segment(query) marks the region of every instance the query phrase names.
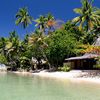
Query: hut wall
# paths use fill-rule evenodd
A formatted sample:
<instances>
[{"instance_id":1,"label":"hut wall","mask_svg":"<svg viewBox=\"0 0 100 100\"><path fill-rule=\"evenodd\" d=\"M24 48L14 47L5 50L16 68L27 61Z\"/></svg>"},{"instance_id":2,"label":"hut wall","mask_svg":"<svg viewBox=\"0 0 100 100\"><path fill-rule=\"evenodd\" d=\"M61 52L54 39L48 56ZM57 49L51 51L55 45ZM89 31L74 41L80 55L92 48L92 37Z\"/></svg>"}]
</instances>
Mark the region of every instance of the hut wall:
<instances>
[{"instance_id":1,"label":"hut wall","mask_svg":"<svg viewBox=\"0 0 100 100\"><path fill-rule=\"evenodd\" d=\"M72 68L73 69L81 69L86 70L93 69L93 65L94 66L96 61L93 59L83 59L79 60L74 60L66 62L64 64L65 66L67 64L68 65L69 63Z\"/></svg>"}]
</instances>

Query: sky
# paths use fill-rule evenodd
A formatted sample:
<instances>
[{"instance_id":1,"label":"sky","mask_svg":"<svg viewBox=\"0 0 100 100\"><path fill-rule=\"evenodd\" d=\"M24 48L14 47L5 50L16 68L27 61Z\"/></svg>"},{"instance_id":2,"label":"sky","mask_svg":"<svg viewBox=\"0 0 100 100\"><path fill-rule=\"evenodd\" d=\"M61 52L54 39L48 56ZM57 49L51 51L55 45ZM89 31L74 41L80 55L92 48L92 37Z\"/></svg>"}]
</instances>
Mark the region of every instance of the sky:
<instances>
[{"instance_id":1,"label":"sky","mask_svg":"<svg viewBox=\"0 0 100 100\"><path fill-rule=\"evenodd\" d=\"M39 15L43 15L48 13L48 12L52 13L55 17L56 19L63 20L65 23L68 20L70 20L77 16L73 11L74 8L78 8L81 7L81 3L80 0L0 0L0 37L5 36L3 37L8 37L9 33L10 32L14 30L17 32L20 38L24 38L24 36L26 33L26 32L30 33L34 31L34 26L33 24L28 27L27 29L23 29L20 25L18 26L15 25L15 16L19 9L19 8L26 7L27 7L30 15L35 19L39 17ZM100 8L100 0L94 0L94 6L96 6Z\"/></svg>"}]
</instances>

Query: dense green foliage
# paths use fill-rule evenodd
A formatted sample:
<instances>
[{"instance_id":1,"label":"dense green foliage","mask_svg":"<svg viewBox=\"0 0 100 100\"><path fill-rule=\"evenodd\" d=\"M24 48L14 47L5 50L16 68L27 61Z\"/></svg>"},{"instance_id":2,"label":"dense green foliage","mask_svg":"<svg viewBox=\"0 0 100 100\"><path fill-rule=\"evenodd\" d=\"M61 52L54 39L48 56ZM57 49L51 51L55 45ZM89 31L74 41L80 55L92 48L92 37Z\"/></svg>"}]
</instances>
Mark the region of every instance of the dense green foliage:
<instances>
[{"instance_id":1,"label":"dense green foliage","mask_svg":"<svg viewBox=\"0 0 100 100\"><path fill-rule=\"evenodd\" d=\"M0 63L6 64L7 62L7 60L4 55L0 54Z\"/></svg>"},{"instance_id":2,"label":"dense green foliage","mask_svg":"<svg viewBox=\"0 0 100 100\"><path fill-rule=\"evenodd\" d=\"M69 33L65 30L58 30L54 32L53 33L53 34L47 38L47 40L48 46L46 50L46 54L49 60L52 65L53 66L57 66L55 67L62 66L64 59L71 56L74 56L76 52L75 51L76 47L78 44L77 40L76 39L76 38L69 34L72 34L70 33Z\"/></svg>"}]
</instances>

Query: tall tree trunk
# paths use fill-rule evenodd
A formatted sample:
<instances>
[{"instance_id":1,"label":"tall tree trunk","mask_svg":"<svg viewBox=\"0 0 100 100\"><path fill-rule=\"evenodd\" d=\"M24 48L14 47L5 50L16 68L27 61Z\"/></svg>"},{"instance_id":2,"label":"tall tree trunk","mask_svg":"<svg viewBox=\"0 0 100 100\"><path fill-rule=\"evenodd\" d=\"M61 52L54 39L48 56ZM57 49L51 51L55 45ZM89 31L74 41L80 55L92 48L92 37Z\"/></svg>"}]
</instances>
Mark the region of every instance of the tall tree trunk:
<instances>
[{"instance_id":1,"label":"tall tree trunk","mask_svg":"<svg viewBox=\"0 0 100 100\"><path fill-rule=\"evenodd\" d=\"M48 63L49 69L51 69L51 65L48 60L46 55L45 54L43 50L43 48L41 48L42 53L44 58L45 58Z\"/></svg>"}]
</instances>

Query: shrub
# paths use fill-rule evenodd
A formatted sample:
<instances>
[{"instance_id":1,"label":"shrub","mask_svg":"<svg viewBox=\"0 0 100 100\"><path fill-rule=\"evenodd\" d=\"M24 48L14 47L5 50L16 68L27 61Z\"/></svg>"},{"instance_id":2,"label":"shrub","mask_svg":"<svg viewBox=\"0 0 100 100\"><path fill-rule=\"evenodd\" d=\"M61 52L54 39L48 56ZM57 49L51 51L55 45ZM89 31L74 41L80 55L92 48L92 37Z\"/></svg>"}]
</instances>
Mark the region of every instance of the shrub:
<instances>
[{"instance_id":1,"label":"shrub","mask_svg":"<svg viewBox=\"0 0 100 100\"><path fill-rule=\"evenodd\" d=\"M25 70L29 71L31 66L30 63L30 59L24 56L20 58L20 68Z\"/></svg>"},{"instance_id":2,"label":"shrub","mask_svg":"<svg viewBox=\"0 0 100 100\"><path fill-rule=\"evenodd\" d=\"M58 66L58 70L61 71L67 72L71 70L71 67L70 67L66 65L67 66L59 67Z\"/></svg>"},{"instance_id":3,"label":"shrub","mask_svg":"<svg viewBox=\"0 0 100 100\"><path fill-rule=\"evenodd\" d=\"M6 64L7 62L7 60L5 56L1 54L0 55L0 63Z\"/></svg>"},{"instance_id":4,"label":"shrub","mask_svg":"<svg viewBox=\"0 0 100 100\"><path fill-rule=\"evenodd\" d=\"M96 60L96 65L94 65L94 68L100 69L100 57L96 58L97 62Z\"/></svg>"}]
</instances>

